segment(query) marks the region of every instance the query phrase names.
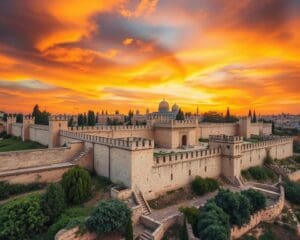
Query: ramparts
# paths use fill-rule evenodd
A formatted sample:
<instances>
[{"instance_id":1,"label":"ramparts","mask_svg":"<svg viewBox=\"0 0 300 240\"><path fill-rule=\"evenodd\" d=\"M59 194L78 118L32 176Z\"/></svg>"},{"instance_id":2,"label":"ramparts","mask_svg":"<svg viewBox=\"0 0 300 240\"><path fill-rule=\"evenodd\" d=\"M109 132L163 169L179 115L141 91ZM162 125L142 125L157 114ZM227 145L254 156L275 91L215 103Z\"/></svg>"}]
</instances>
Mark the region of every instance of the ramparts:
<instances>
[{"instance_id":1,"label":"ramparts","mask_svg":"<svg viewBox=\"0 0 300 240\"><path fill-rule=\"evenodd\" d=\"M155 156L154 157L154 165L155 167L167 165L174 164L182 162L197 160L204 158L212 157L221 155L221 148L212 148L214 149L197 150L193 151L189 151L177 153L171 153Z\"/></svg>"},{"instance_id":2,"label":"ramparts","mask_svg":"<svg viewBox=\"0 0 300 240\"><path fill-rule=\"evenodd\" d=\"M61 130L60 132L60 136L63 137L67 137L65 138L80 140L97 144L115 147L123 149L131 150L135 150L148 149L154 148L154 141L150 139L146 139L138 138L131 137L123 139L124 138L118 139L101 137L84 133L65 131Z\"/></svg>"},{"instance_id":3,"label":"ramparts","mask_svg":"<svg viewBox=\"0 0 300 240\"><path fill-rule=\"evenodd\" d=\"M162 121L154 124L155 127L160 128L185 128L189 127L196 128L197 126L197 121L195 120L165 120L167 121Z\"/></svg>"}]
</instances>

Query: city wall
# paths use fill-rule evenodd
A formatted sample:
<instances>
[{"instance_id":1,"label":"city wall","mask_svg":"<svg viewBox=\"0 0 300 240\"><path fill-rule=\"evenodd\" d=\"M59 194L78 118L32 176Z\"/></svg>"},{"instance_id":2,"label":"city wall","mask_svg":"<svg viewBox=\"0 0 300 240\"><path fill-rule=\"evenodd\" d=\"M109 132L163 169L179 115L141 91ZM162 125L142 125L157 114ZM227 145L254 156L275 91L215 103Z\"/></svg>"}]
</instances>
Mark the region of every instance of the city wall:
<instances>
[{"instance_id":1,"label":"city wall","mask_svg":"<svg viewBox=\"0 0 300 240\"><path fill-rule=\"evenodd\" d=\"M46 146L49 144L49 126L33 124L29 126L29 139L32 141L38 142Z\"/></svg>"},{"instance_id":2,"label":"city wall","mask_svg":"<svg viewBox=\"0 0 300 240\"><path fill-rule=\"evenodd\" d=\"M22 131L23 125L20 123L16 123L12 124L12 135L18 137L22 137Z\"/></svg>"},{"instance_id":3,"label":"city wall","mask_svg":"<svg viewBox=\"0 0 300 240\"><path fill-rule=\"evenodd\" d=\"M257 143L245 143L242 145L241 152L242 154L240 166L241 166L241 170L243 170L253 166L262 165L267 155L268 155L274 159L283 159L289 157L293 155L293 149L292 138L288 137L283 137L277 139L259 142Z\"/></svg>"},{"instance_id":4,"label":"city wall","mask_svg":"<svg viewBox=\"0 0 300 240\"><path fill-rule=\"evenodd\" d=\"M82 151L82 142L74 142L70 143L68 147L57 148L49 149L40 149L30 150L16 151L4 152L0 153L0 172L5 171L19 169L23 168L38 167L58 163L66 162L71 160Z\"/></svg>"}]
</instances>

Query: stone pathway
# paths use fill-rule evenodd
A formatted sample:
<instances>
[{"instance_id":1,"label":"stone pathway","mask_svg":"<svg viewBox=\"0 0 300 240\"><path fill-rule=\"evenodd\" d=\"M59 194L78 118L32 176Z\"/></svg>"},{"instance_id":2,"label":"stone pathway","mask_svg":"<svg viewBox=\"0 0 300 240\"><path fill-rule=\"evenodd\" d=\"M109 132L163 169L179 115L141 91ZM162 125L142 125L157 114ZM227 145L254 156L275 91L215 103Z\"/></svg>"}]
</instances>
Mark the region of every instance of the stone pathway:
<instances>
[{"instance_id":1,"label":"stone pathway","mask_svg":"<svg viewBox=\"0 0 300 240\"><path fill-rule=\"evenodd\" d=\"M203 204L204 204L210 199L216 196L217 192L217 191L214 192L205 194L205 195L200 197L196 197L190 200L184 201L180 203L167 207L163 209L152 209L151 215L147 215L150 217L158 221L161 221L166 218L173 215L181 213L177 210L181 207L199 207ZM241 189L236 187L230 186L224 186L224 188L229 189L232 191L240 191Z\"/></svg>"}]
</instances>

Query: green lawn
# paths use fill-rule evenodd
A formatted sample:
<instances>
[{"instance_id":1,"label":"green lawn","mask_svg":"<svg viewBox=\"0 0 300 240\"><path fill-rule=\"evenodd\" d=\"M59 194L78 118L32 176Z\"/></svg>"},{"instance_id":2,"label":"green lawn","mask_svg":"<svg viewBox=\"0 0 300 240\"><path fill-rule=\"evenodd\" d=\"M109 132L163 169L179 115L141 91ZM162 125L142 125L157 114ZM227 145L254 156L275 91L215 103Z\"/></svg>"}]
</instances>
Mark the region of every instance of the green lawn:
<instances>
[{"instance_id":1,"label":"green lawn","mask_svg":"<svg viewBox=\"0 0 300 240\"><path fill-rule=\"evenodd\" d=\"M15 137L11 137L13 138L4 139L0 141L0 152L13 151L23 150L32 149L36 149L47 148L47 147L39 143L31 141L24 141L24 142L19 138Z\"/></svg>"}]
</instances>

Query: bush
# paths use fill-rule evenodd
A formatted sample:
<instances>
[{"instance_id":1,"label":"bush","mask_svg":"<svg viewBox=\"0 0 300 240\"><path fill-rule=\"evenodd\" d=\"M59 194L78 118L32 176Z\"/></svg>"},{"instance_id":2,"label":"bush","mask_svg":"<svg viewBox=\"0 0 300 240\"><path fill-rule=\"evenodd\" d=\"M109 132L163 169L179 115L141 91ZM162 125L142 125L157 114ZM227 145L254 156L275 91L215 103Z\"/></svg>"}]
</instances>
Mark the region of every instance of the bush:
<instances>
[{"instance_id":1,"label":"bush","mask_svg":"<svg viewBox=\"0 0 300 240\"><path fill-rule=\"evenodd\" d=\"M223 209L223 211L229 215L229 217L231 225L236 225L241 226L244 224L249 222L250 218L250 203L247 197L239 193L235 193L228 191L230 190L225 190L221 189L215 198L216 205Z\"/></svg>"},{"instance_id":2,"label":"bush","mask_svg":"<svg viewBox=\"0 0 300 240\"><path fill-rule=\"evenodd\" d=\"M274 161L271 156L267 155L264 160L264 164L270 165L274 163Z\"/></svg>"},{"instance_id":3,"label":"bush","mask_svg":"<svg viewBox=\"0 0 300 240\"><path fill-rule=\"evenodd\" d=\"M132 240L134 239L133 232L132 222L131 219L130 219L127 224L125 234L125 240Z\"/></svg>"},{"instance_id":4,"label":"bush","mask_svg":"<svg viewBox=\"0 0 300 240\"><path fill-rule=\"evenodd\" d=\"M50 222L54 222L61 214L64 210L65 206L65 194L61 185L59 184L52 184L48 186L46 191L42 198L42 207L45 214L45 215L49 217Z\"/></svg>"},{"instance_id":5,"label":"bush","mask_svg":"<svg viewBox=\"0 0 300 240\"><path fill-rule=\"evenodd\" d=\"M202 195L208 192L210 192L214 191L219 188L219 184L217 180L210 178L206 178L204 179L199 176L196 176L194 180L192 181L191 186L194 193L198 195Z\"/></svg>"},{"instance_id":6,"label":"bush","mask_svg":"<svg viewBox=\"0 0 300 240\"><path fill-rule=\"evenodd\" d=\"M22 194L23 193L38 190L43 188L47 185L44 183L38 183L20 184L11 184L7 182L3 181L1 181L0 184L0 200L2 200L8 198L12 195Z\"/></svg>"},{"instance_id":7,"label":"bush","mask_svg":"<svg viewBox=\"0 0 300 240\"><path fill-rule=\"evenodd\" d=\"M247 170L243 170L242 172L242 176L247 179L254 179L258 181L265 181L269 179L274 180L277 178L276 174L271 170L265 167L257 166L253 167L251 167Z\"/></svg>"},{"instance_id":8,"label":"bush","mask_svg":"<svg viewBox=\"0 0 300 240\"><path fill-rule=\"evenodd\" d=\"M271 230L268 230L266 233L262 234L259 238L259 240L277 240L277 239L274 234L273 234Z\"/></svg>"},{"instance_id":9,"label":"bush","mask_svg":"<svg viewBox=\"0 0 300 240\"><path fill-rule=\"evenodd\" d=\"M91 193L91 178L89 172L81 167L76 166L71 169L65 173L63 175L61 183L65 193L67 202L71 204L78 204L82 203L88 199L90 197Z\"/></svg>"},{"instance_id":10,"label":"bush","mask_svg":"<svg viewBox=\"0 0 300 240\"><path fill-rule=\"evenodd\" d=\"M58 220L49 227L46 236L45 235L46 240L53 240L57 232L62 229L69 229L78 225L80 225L84 223L86 218L90 213L91 212L91 208L87 208L75 207L74 208L70 208L66 209L58 219Z\"/></svg>"},{"instance_id":11,"label":"bush","mask_svg":"<svg viewBox=\"0 0 300 240\"><path fill-rule=\"evenodd\" d=\"M113 200L100 201L97 207L93 211L91 215L87 220L86 225L89 230L98 234L106 233L114 231L118 231L124 233L127 225L131 218L131 212L125 203L115 199L111 199Z\"/></svg>"},{"instance_id":12,"label":"bush","mask_svg":"<svg viewBox=\"0 0 300 240\"><path fill-rule=\"evenodd\" d=\"M40 232L43 228L48 220L48 217L44 215L41 206L41 197L38 195L32 195L13 200L5 204L0 207L0 223L5 223L0 225L0 239L8 239L13 240L26 239L30 239L35 234Z\"/></svg>"},{"instance_id":13,"label":"bush","mask_svg":"<svg viewBox=\"0 0 300 240\"><path fill-rule=\"evenodd\" d=\"M241 192L241 194L247 197L250 203L250 213L252 214L256 212L266 208L266 197L260 192L253 189L249 189Z\"/></svg>"},{"instance_id":14,"label":"bush","mask_svg":"<svg viewBox=\"0 0 300 240\"><path fill-rule=\"evenodd\" d=\"M229 218L227 214L219 207L216 205L214 201L209 201L200 213L198 219L197 228L199 237L202 239L211 240L229 240L230 238L230 231Z\"/></svg>"},{"instance_id":15,"label":"bush","mask_svg":"<svg viewBox=\"0 0 300 240\"><path fill-rule=\"evenodd\" d=\"M295 204L300 204L300 183L295 182L288 180L284 182L285 194L285 195L287 199L291 202Z\"/></svg>"}]
</instances>

